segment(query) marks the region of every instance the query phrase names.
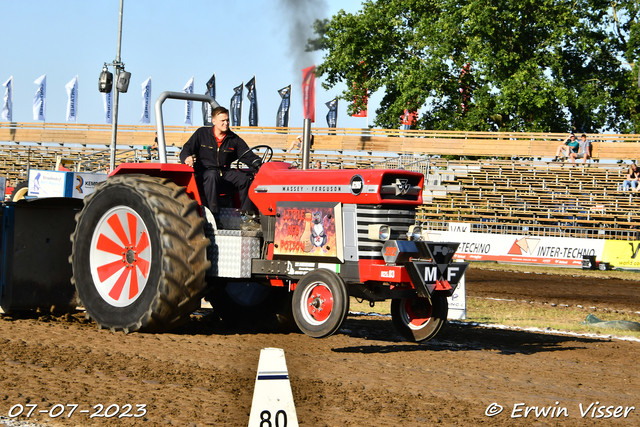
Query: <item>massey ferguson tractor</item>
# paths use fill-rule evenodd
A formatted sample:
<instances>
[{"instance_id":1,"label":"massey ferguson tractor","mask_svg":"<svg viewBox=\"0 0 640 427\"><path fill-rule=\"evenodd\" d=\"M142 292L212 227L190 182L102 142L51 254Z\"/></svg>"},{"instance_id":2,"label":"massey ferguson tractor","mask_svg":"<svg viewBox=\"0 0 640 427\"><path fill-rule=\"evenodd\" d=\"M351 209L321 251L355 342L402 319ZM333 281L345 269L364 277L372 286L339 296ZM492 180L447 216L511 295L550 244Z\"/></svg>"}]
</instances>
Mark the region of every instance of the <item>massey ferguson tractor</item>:
<instances>
[{"instance_id":1,"label":"massey ferguson tractor","mask_svg":"<svg viewBox=\"0 0 640 427\"><path fill-rule=\"evenodd\" d=\"M251 148L264 150L262 166L255 175L249 194L259 212L261 231L240 231L240 218L232 204L221 212L221 228L200 201L200 192L191 167L167 162L161 104L168 98L205 101L217 106L213 98L203 95L164 92L156 103L160 163L122 164L78 208L71 240L72 279L78 302L101 327L125 331L166 331L185 323L206 297L223 319L261 321L260 316L275 314L278 319L293 319L300 330L313 338L328 337L339 329L349 312L349 296L374 302L391 299L392 320L399 333L409 340L422 341L433 338L447 320L447 297L452 294L469 264L450 262L459 244L421 241L421 230L416 221L416 208L422 204L423 174L400 170L310 170L271 160L273 150L265 145Z\"/></svg>"}]
</instances>

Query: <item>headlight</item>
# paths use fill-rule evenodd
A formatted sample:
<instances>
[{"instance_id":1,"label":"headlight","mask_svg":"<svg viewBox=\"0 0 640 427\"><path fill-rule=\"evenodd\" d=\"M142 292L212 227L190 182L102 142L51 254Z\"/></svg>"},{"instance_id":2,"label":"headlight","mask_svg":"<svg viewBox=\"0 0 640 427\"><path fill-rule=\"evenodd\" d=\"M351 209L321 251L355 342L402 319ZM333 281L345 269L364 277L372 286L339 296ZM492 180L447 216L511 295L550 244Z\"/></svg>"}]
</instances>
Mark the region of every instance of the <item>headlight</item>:
<instances>
[{"instance_id":1,"label":"headlight","mask_svg":"<svg viewBox=\"0 0 640 427\"><path fill-rule=\"evenodd\" d=\"M421 226L417 225L413 225L409 227L407 234L408 241L409 240L413 240L417 241L422 240L422 230Z\"/></svg>"},{"instance_id":2,"label":"headlight","mask_svg":"<svg viewBox=\"0 0 640 427\"><path fill-rule=\"evenodd\" d=\"M385 241L389 239L391 234L390 227L386 225L370 224L368 226L368 238L372 240L380 240Z\"/></svg>"}]
</instances>

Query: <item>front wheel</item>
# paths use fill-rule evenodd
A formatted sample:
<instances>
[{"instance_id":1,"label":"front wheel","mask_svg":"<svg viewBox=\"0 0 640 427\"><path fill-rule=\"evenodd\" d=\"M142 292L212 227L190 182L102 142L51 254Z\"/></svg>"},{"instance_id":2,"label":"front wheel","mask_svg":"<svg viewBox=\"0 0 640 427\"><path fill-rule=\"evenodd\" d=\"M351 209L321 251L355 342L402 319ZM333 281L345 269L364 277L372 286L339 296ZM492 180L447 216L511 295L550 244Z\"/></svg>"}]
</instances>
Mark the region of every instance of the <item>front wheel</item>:
<instances>
[{"instance_id":1,"label":"front wheel","mask_svg":"<svg viewBox=\"0 0 640 427\"><path fill-rule=\"evenodd\" d=\"M402 336L408 340L418 342L429 340L436 336L446 321L448 312L448 305L447 298L443 296L433 296L430 302L428 298L393 299L391 305L391 310L392 320L397 330Z\"/></svg>"},{"instance_id":2,"label":"front wheel","mask_svg":"<svg viewBox=\"0 0 640 427\"><path fill-rule=\"evenodd\" d=\"M294 320L302 332L314 338L322 338L330 336L338 330L347 316L349 308L349 299L345 284L339 276L329 270L317 269L304 276L297 284L292 297L293 312Z\"/></svg>"},{"instance_id":3,"label":"front wheel","mask_svg":"<svg viewBox=\"0 0 640 427\"><path fill-rule=\"evenodd\" d=\"M88 313L99 325L113 330L134 331L165 331L179 326L189 319L191 312L199 307L201 293L205 287L205 272L211 266L204 253L210 241L204 237L203 222L199 215L197 203L190 199L185 189L165 179L131 174L110 178L85 199L85 206L77 218L76 230L72 236L72 254L73 280L81 303Z\"/></svg>"}]
</instances>

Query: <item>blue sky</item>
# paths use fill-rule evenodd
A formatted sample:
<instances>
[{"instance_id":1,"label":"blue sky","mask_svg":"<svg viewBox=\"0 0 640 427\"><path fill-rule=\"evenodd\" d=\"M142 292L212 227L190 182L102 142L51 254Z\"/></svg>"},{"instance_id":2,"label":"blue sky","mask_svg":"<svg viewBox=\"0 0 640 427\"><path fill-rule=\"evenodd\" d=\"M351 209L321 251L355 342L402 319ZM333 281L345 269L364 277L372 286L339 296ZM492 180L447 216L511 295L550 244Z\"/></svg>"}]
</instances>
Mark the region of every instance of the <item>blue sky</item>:
<instances>
[{"instance_id":1,"label":"blue sky","mask_svg":"<svg viewBox=\"0 0 640 427\"><path fill-rule=\"evenodd\" d=\"M142 112L141 83L152 76L152 102L164 91L181 91L191 77L195 78L196 93L204 93L206 81L215 72L218 102L228 108L234 87L256 76L260 126L274 126L280 99L277 89L293 84L291 126L302 126L301 68L322 62L322 53L295 55L295 42L303 45L307 38L290 36L295 23L312 25L314 18L331 17L341 9L354 14L361 8L361 0L226 0L140 1L124 0L121 61L132 75L128 92L120 95L119 124L138 125ZM75 75L79 75L78 123L104 123L104 111L101 95L98 91L98 78L104 62L111 62L116 58L119 11L119 0L39 0L19 1L0 0L2 6L4 42L0 60L0 84L14 76L13 122L33 122L32 105L37 86L33 82L43 74L47 74L47 99L46 122L65 122L67 97L65 86ZM316 87L316 126L325 127L327 109L324 104L343 91L341 86L325 92L318 79ZM184 101L167 100L164 109L164 120L166 125L184 125ZM347 117L345 101L340 100L338 127L366 127L368 119ZM243 125L248 125L248 101L244 91ZM195 105L194 125L203 125L199 105ZM371 97L369 111L375 110L377 95ZM298 11L287 4L305 8ZM156 124L152 114L151 123Z\"/></svg>"}]
</instances>

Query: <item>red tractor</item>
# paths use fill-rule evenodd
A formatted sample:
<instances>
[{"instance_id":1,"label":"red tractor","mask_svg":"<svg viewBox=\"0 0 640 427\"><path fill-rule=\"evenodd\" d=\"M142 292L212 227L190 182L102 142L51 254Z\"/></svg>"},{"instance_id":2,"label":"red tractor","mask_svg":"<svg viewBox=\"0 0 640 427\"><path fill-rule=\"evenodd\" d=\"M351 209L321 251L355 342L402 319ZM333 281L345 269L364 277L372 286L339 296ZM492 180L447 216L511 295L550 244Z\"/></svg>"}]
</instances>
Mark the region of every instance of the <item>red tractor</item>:
<instances>
[{"instance_id":1,"label":"red tractor","mask_svg":"<svg viewBox=\"0 0 640 427\"><path fill-rule=\"evenodd\" d=\"M451 296L468 263L450 263L458 244L423 242L416 221L416 208L422 204L423 174L399 170L307 170L294 168L288 163L269 161L274 151L264 147L263 165L255 175L249 195L259 210L261 231L240 231L233 208L223 211L223 229L217 229L207 209L201 206L198 188L191 167L166 162L161 106L166 97L201 100L202 95L165 93L156 102L160 163L120 165L96 191L85 199L72 238L73 285L88 315L102 327L126 331L164 331L183 324L199 306L204 294L222 317L239 318L274 313L281 319L293 318L301 331L314 338L327 337L338 330L348 314L350 295L373 302L392 298L392 319L399 332L409 340L421 341L433 338L447 320L447 296Z\"/></svg>"}]
</instances>

